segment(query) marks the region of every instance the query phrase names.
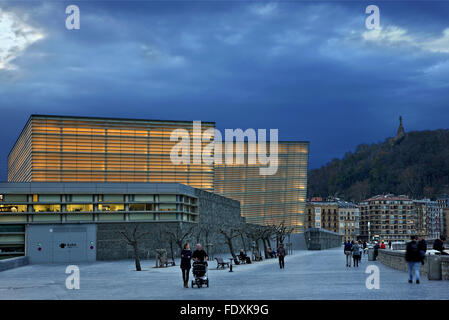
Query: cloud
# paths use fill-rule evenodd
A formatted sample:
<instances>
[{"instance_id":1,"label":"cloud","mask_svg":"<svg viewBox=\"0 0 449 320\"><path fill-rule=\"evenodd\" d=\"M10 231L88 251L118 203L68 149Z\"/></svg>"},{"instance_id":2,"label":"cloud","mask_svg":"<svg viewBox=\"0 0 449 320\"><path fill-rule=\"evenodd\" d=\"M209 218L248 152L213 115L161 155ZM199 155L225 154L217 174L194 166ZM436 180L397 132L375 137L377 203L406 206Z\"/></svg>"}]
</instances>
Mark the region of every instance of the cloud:
<instances>
[{"instance_id":1,"label":"cloud","mask_svg":"<svg viewBox=\"0 0 449 320\"><path fill-rule=\"evenodd\" d=\"M12 61L21 55L31 45L37 41L44 38L44 34L39 30L27 24L19 17L15 13L2 11L0 7L0 69L11 70L16 69L16 66L12 64Z\"/></svg>"},{"instance_id":2,"label":"cloud","mask_svg":"<svg viewBox=\"0 0 449 320\"><path fill-rule=\"evenodd\" d=\"M428 50L434 52L438 52L449 53L449 28L448 28L443 31L443 35L439 38L426 42L423 43L423 46Z\"/></svg>"},{"instance_id":3,"label":"cloud","mask_svg":"<svg viewBox=\"0 0 449 320\"><path fill-rule=\"evenodd\" d=\"M185 65L186 60L183 56L177 55L171 55L167 53L161 51L155 48L150 47L145 44L141 45L141 49L145 58L149 61L153 63L157 64L158 67L177 67Z\"/></svg>"},{"instance_id":4,"label":"cloud","mask_svg":"<svg viewBox=\"0 0 449 320\"><path fill-rule=\"evenodd\" d=\"M408 35L406 30L395 26L390 26L386 28L380 28L369 31L365 31L362 35L363 39L367 41L373 41L386 44L390 44L404 42L412 44L415 42L412 37Z\"/></svg>"},{"instance_id":5,"label":"cloud","mask_svg":"<svg viewBox=\"0 0 449 320\"><path fill-rule=\"evenodd\" d=\"M251 12L257 15L262 16L268 16L272 14L277 8L277 4L275 3L266 3L268 4L258 5L254 5L250 7Z\"/></svg>"},{"instance_id":6,"label":"cloud","mask_svg":"<svg viewBox=\"0 0 449 320\"><path fill-rule=\"evenodd\" d=\"M362 38L366 41L376 42L381 45L391 46L404 45L414 47L426 51L444 53L449 53L449 28L446 28L443 32L442 36L429 40L426 39L432 38L428 35L410 35L405 29L395 26L390 26L386 28L380 28L369 31L362 32Z\"/></svg>"}]
</instances>

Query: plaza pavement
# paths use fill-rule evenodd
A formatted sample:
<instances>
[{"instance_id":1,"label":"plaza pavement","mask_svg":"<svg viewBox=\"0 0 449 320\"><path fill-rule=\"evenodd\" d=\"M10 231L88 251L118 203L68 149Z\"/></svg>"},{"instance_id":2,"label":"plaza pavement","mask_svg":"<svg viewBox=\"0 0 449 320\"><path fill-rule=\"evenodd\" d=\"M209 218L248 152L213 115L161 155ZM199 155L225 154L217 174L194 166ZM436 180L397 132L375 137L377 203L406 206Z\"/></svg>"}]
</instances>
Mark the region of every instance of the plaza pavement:
<instances>
[{"instance_id":1,"label":"plaza pavement","mask_svg":"<svg viewBox=\"0 0 449 320\"><path fill-rule=\"evenodd\" d=\"M407 273L392 269L383 265L379 262L369 262L365 255L359 268L346 268L345 257L341 248L321 251L296 251L293 255L287 256L284 270L280 270L276 260L272 259L248 265L234 266L234 273L227 270L216 270L216 261L210 262L209 274L210 288L183 288L179 266L174 267L154 269L154 260L142 260L143 271L139 272L134 271L134 260L128 260L107 262L83 263L79 264L80 272L80 290L69 290L65 288L66 273L66 265L31 265L0 272L0 299L162 299L166 300L179 299L195 300L208 299L248 299L252 300L267 299L360 299L364 300L383 299L449 299L449 281L429 281L424 277L419 285L407 283ZM374 264L380 268L380 289L366 289L365 282L368 276L364 271L368 264Z\"/></svg>"}]
</instances>

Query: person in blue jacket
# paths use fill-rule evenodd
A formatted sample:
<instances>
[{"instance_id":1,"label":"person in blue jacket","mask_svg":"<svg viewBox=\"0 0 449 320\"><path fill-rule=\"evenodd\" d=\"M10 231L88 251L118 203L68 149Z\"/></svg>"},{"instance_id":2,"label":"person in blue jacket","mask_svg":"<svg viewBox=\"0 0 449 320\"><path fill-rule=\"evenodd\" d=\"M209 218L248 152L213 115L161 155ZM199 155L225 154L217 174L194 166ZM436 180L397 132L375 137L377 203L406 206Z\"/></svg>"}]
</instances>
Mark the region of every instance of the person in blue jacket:
<instances>
[{"instance_id":1,"label":"person in blue jacket","mask_svg":"<svg viewBox=\"0 0 449 320\"><path fill-rule=\"evenodd\" d=\"M185 243L183 248L184 248L181 252L181 260L180 267L182 271L182 275L184 283L184 287L188 289L189 274L191 266L192 252L190 249L190 247L189 243Z\"/></svg>"},{"instance_id":2,"label":"person in blue jacket","mask_svg":"<svg viewBox=\"0 0 449 320\"><path fill-rule=\"evenodd\" d=\"M348 240L344 245L344 252L346 256L346 267L351 267L352 253L352 245L350 241Z\"/></svg>"}]
</instances>

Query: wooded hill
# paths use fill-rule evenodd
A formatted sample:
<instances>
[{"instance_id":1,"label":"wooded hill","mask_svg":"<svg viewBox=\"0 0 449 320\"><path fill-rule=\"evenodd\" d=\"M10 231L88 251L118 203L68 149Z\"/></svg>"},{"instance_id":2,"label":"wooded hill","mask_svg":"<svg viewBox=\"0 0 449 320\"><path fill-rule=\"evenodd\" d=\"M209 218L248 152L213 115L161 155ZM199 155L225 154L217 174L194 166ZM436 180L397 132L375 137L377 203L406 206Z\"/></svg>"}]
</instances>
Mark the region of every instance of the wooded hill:
<instances>
[{"instance_id":1,"label":"wooded hill","mask_svg":"<svg viewBox=\"0 0 449 320\"><path fill-rule=\"evenodd\" d=\"M359 201L374 195L387 193L402 194L415 198L434 198L443 193L449 193L449 130L436 130L434 131L417 131L406 133L402 140L396 141L391 138L379 144L363 144L358 146L354 153L348 152L343 159L334 159L325 166L309 171L308 197L319 196L325 197L330 196L336 196L348 200Z\"/></svg>"}]
</instances>

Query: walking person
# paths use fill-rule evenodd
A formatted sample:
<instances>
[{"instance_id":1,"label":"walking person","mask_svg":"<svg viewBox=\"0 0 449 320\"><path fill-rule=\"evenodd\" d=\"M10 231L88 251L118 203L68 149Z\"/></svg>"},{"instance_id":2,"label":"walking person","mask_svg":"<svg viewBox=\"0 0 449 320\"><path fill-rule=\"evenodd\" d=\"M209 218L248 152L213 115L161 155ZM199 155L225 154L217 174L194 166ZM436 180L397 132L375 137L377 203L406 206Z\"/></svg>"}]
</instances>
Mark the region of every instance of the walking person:
<instances>
[{"instance_id":1,"label":"walking person","mask_svg":"<svg viewBox=\"0 0 449 320\"><path fill-rule=\"evenodd\" d=\"M418 236L418 248L422 259L421 262L424 266L424 262L426 254L427 248L427 243L423 238L422 236Z\"/></svg>"},{"instance_id":2,"label":"walking person","mask_svg":"<svg viewBox=\"0 0 449 320\"><path fill-rule=\"evenodd\" d=\"M194 260L195 261L205 263L207 266L208 256L208 255L204 249L202 249L202 246L199 242L196 246L196 250L193 252L192 257Z\"/></svg>"},{"instance_id":3,"label":"walking person","mask_svg":"<svg viewBox=\"0 0 449 320\"><path fill-rule=\"evenodd\" d=\"M406 253L405 260L407 261L409 269L409 283L413 283L413 271L415 272L415 276L416 284L420 284L420 276L419 272L420 262L422 261L422 257L419 250L417 240L416 242L416 238L413 234L411 237L411 241L407 244L406 249Z\"/></svg>"},{"instance_id":4,"label":"walking person","mask_svg":"<svg viewBox=\"0 0 449 320\"><path fill-rule=\"evenodd\" d=\"M373 248L374 250L374 255L373 260L376 261L378 255L379 247L380 249L378 242L376 242Z\"/></svg>"},{"instance_id":5,"label":"walking person","mask_svg":"<svg viewBox=\"0 0 449 320\"><path fill-rule=\"evenodd\" d=\"M188 288L189 274L191 266L192 250L191 252L189 243L185 243L181 252L181 260L180 267L182 271L182 275L184 283L184 288Z\"/></svg>"},{"instance_id":6,"label":"walking person","mask_svg":"<svg viewBox=\"0 0 449 320\"><path fill-rule=\"evenodd\" d=\"M363 254L366 255L367 249L367 245L366 241L363 241Z\"/></svg>"},{"instance_id":7,"label":"walking person","mask_svg":"<svg viewBox=\"0 0 449 320\"><path fill-rule=\"evenodd\" d=\"M390 239L388 242L389 249L391 250L392 248L392 242Z\"/></svg>"},{"instance_id":8,"label":"walking person","mask_svg":"<svg viewBox=\"0 0 449 320\"><path fill-rule=\"evenodd\" d=\"M360 246L358 240L357 243L356 241L352 247L352 255L354 262L354 267L358 267L359 262L360 258Z\"/></svg>"},{"instance_id":9,"label":"walking person","mask_svg":"<svg viewBox=\"0 0 449 320\"><path fill-rule=\"evenodd\" d=\"M349 240L345 243L344 248L344 253L346 256L346 267L351 267L352 249L352 245L349 241Z\"/></svg>"},{"instance_id":10,"label":"walking person","mask_svg":"<svg viewBox=\"0 0 449 320\"><path fill-rule=\"evenodd\" d=\"M362 241L358 241L359 249L360 253L359 258L359 264L361 263L363 254L363 246L361 242Z\"/></svg>"},{"instance_id":11,"label":"walking person","mask_svg":"<svg viewBox=\"0 0 449 320\"><path fill-rule=\"evenodd\" d=\"M282 242L279 246L277 254L278 255L279 263L281 269L284 269L284 264L285 266L284 260L286 253L285 249L284 248Z\"/></svg>"}]
</instances>

